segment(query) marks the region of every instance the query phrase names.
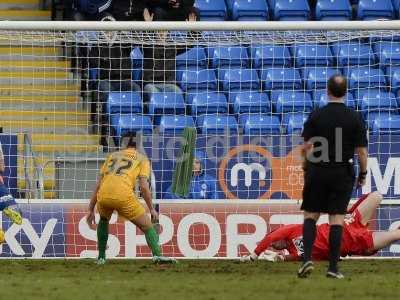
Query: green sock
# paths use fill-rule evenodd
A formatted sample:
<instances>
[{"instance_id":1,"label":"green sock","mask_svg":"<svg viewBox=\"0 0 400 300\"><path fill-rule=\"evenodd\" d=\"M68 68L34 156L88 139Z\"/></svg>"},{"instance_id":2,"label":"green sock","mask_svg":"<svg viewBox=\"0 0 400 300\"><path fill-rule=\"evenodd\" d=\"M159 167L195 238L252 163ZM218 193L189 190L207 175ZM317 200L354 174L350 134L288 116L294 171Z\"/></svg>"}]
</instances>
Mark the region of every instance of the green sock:
<instances>
[{"instance_id":1,"label":"green sock","mask_svg":"<svg viewBox=\"0 0 400 300\"><path fill-rule=\"evenodd\" d=\"M99 225L98 223L97 230L98 249L99 253L98 257L99 259L101 258L105 259L106 257L106 249L108 237L108 220L104 218L100 218Z\"/></svg>"},{"instance_id":2,"label":"green sock","mask_svg":"<svg viewBox=\"0 0 400 300\"><path fill-rule=\"evenodd\" d=\"M147 243L151 250L153 256L161 256L161 249L159 245L159 238L157 233L153 226L151 228L146 231L145 234L146 239Z\"/></svg>"}]
</instances>

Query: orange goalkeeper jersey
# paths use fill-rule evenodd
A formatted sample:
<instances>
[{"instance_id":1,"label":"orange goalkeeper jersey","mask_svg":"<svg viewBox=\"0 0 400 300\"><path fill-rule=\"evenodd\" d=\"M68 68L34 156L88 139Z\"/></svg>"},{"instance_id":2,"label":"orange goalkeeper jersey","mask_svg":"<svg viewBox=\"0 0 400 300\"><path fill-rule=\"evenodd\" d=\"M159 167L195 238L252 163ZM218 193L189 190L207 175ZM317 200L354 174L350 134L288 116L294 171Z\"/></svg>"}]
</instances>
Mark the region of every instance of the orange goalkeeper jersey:
<instances>
[{"instance_id":1,"label":"orange goalkeeper jersey","mask_svg":"<svg viewBox=\"0 0 400 300\"><path fill-rule=\"evenodd\" d=\"M110 199L131 197L135 188L137 179L141 177L150 178L150 162L146 156L136 151L137 149L129 148L111 154L104 163L100 171L102 178L101 184L97 195L106 198L112 198Z\"/></svg>"}]
</instances>

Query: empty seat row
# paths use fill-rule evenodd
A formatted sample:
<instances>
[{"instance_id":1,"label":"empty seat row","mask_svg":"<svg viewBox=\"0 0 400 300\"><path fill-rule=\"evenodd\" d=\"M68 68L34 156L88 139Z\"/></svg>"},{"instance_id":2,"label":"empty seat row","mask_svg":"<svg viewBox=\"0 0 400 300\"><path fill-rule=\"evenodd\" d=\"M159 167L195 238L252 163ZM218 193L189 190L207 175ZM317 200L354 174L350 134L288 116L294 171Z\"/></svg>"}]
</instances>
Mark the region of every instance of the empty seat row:
<instances>
[{"instance_id":1,"label":"empty seat row","mask_svg":"<svg viewBox=\"0 0 400 300\"><path fill-rule=\"evenodd\" d=\"M196 117L206 114L225 114L231 112L236 114L253 113L308 113L315 107L321 107L327 104L327 96L325 90L316 90L311 94L306 92L282 90L274 90L270 94L261 92L245 91L230 94L228 100L225 94L216 92L204 93L188 94L186 98L186 104L182 94L172 93L152 93L150 96L150 101L148 105L148 114L154 118L156 126L160 124L161 117L164 115L178 115L191 112L192 115ZM377 89L362 89L355 92L355 96L349 92L346 99L347 105L352 108L360 110L365 115L377 112L391 112L396 113L400 104L393 93ZM138 92L111 92L108 98L107 107L107 113L111 115L118 114L130 114L143 113L143 107L141 97Z\"/></svg>"},{"instance_id":2,"label":"empty seat row","mask_svg":"<svg viewBox=\"0 0 400 300\"><path fill-rule=\"evenodd\" d=\"M249 48L242 46L222 46L205 48L195 47L176 57L176 69L181 70L192 68L205 68L209 65L212 68L229 68L236 67L247 68L245 67L259 68L269 66L291 66L292 64L297 67L314 66L333 66L344 67L350 65L370 65L378 63L382 66L386 66L396 64L400 64L400 42L380 41L372 45L354 41L348 42L338 42L330 45L324 44L299 44L294 46L282 45L255 45ZM136 60L141 58L135 55Z\"/></svg>"},{"instance_id":3,"label":"empty seat row","mask_svg":"<svg viewBox=\"0 0 400 300\"><path fill-rule=\"evenodd\" d=\"M312 17L313 13L307 0L207 0L196 0L195 5L200 11L201 20L208 21L224 20L229 19L241 21L264 21L270 19L284 21L308 20ZM398 16L399 8L399 1L395 0L376 0L359 0L356 7L356 19L361 20L388 19L393 19ZM353 18L352 1L346 0L317 0L315 8L315 20L331 21L333 20L337 21L350 20Z\"/></svg>"},{"instance_id":4,"label":"empty seat row","mask_svg":"<svg viewBox=\"0 0 400 300\"><path fill-rule=\"evenodd\" d=\"M220 134L228 132L236 134L241 128L244 134L258 135L271 134L280 134L284 133L291 134L298 134L300 133L307 118L307 114L287 114L281 120L278 116L263 114L244 114L239 116L238 123L234 116L226 115L207 115L197 118L196 123L191 116L177 115L163 116L160 123L159 130L160 134L181 134L186 127L197 127L200 133L205 134ZM150 116L140 115L116 115L111 118L111 123L117 136L121 136L129 132L135 132L140 131L146 134L150 134L154 131ZM387 134L400 134L400 116L387 113L375 114L369 123L372 133Z\"/></svg>"}]
</instances>

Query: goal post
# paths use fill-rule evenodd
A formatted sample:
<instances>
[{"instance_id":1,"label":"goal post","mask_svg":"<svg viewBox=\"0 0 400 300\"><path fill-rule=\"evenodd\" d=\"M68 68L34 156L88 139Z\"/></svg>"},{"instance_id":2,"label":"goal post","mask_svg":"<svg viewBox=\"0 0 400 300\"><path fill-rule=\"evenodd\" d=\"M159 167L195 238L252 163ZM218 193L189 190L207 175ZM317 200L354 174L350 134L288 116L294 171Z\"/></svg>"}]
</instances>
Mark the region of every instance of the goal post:
<instances>
[{"instance_id":1,"label":"goal post","mask_svg":"<svg viewBox=\"0 0 400 300\"><path fill-rule=\"evenodd\" d=\"M349 92L345 103L360 112L369 130L369 150L368 173L365 187L354 192L353 197L376 190L383 194L384 200L372 222L374 230L394 229L400 222L400 21L302 22L0 22L0 127L4 128L0 139L6 161L5 181L13 195L18 198L25 218L22 227L13 226L3 217L0 223L6 232L6 244L2 245L0 257L95 257L95 232L89 229L84 220L86 205L95 185L100 167L108 153L120 149L125 133L141 132L139 149L152 161L152 186L154 198L161 211L161 242L165 255L194 258L235 258L251 251L264 234L283 224L300 222L299 202L302 194L303 176L299 154L303 123L312 110L327 103L326 82L332 74L343 74L348 78ZM195 158L200 167L193 182L188 199L176 200L170 188L185 126L195 127L197 131ZM134 226L114 216L110 222L109 257L148 257L144 238ZM380 252L380 257L399 256L400 246L396 244Z\"/></svg>"}]
</instances>

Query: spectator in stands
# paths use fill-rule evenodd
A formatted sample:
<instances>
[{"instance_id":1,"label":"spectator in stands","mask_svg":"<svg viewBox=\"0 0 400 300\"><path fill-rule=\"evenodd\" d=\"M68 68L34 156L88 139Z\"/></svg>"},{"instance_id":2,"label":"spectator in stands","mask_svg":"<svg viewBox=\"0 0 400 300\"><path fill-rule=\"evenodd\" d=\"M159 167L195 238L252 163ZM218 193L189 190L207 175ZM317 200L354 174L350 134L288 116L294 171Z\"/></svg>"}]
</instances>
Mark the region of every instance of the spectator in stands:
<instances>
[{"instance_id":1,"label":"spectator in stands","mask_svg":"<svg viewBox=\"0 0 400 300\"><path fill-rule=\"evenodd\" d=\"M190 191L187 199L219 199L216 180L213 176L207 175L204 171L206 156L203 151L195 151L195 158L193 166L193 176L192 181L190 187ZM164 199L181 199L177 196L171 191L171 185L164 194Z\"/></svg>"},{"instance_id":2,"label":"spectator in stands","mask_svg":"<svg viewBox=\"0 0 400 300\"><path fill-rule=\"evenodd\" d=\"M114 17L119 21L144 21L144 16L143 16L145 8L149 8L148 0L113 0L111 10Z\"/></svg>"},{"instance_id":3,"label":"spectator in stands","mask_svg":"<svg viewBox=\"0 0 400 300\"><path fill-rule=\"evenodd\" d=\"M154 21L182 21L189 20L194 21L199 20L199 15L198 11L194 7L194 0L148 0L148 3L154 14Z\"/></svg>"},{"instance_id":4,"label":"spectator in stands","mask_svg":"<svg viewBox=\"0 0 400 300\"><path fill-rule=\"evenodd\" d=\"M167 32L163 32L156 35L159 40L159 45L151 45L143 47L143 54L144 58L143 63L143 77L144 99L148 101L148 95L155 92L167 92L182 93L181 89L176 84L175 63L175 59L178 50L176 46L172 45L166 45L164 42L166 38ZM154 13L151 13L149 9L146 8L144 14L145 21L150 22L154 20Z\"/></svg>"},{"instance_id":5,"label":"spectator in stands","mask_svg":"<svg viewBox=\"0 0 400 300\"><path fill-rule=\"evenodd\" d=\"M68 2L67 0L66 5L70 6L70 2L72 2L72 20L77 21L97 21L102 19L107 16L112 16L110 12L111 10L111 5L114 0L89 0L82 2L78 0L73 0Z\"/></svg>"}]
</instances>

